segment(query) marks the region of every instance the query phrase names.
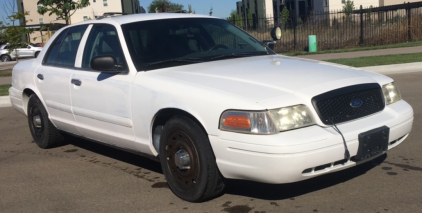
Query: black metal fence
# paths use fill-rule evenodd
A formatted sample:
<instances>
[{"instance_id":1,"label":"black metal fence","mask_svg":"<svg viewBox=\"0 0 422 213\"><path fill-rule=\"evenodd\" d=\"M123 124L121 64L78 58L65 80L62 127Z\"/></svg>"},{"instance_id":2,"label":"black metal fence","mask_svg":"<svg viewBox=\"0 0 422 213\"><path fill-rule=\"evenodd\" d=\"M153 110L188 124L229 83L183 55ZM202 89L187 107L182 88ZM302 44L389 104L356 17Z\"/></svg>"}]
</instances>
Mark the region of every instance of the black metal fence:
<instances>
[{"instance_id":1,"label":"black metal fence","mask_svg":"<svg viewBox=\"0 0 422 213\"><path fill-rule=\"evenodd\" d=\"M348 48L363 46L371 46L391 44L422 40L422 2L416 2L375 8L361 8L348 12L340 11L320 12L309 12L305 15L297 18L291 14L277 25L277 20L273 17L258 18L254 17L247 19L232 17L226 19L255 37L260 40L271 40L270 32L273 27L278 25L283 29L282 38L275 46L275 52L284 52L307 51L308 47L308 35L317 35L317 42L318 50L324 50Z\"/></svg>"}]
</instances>

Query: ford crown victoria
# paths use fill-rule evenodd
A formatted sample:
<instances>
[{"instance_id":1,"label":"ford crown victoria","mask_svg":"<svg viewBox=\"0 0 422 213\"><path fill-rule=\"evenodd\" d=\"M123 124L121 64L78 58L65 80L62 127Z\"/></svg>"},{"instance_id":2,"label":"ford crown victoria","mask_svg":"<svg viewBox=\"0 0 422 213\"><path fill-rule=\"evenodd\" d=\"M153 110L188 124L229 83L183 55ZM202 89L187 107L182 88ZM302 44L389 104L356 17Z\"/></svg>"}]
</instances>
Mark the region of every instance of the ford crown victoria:
<instances>
[{"instance_id":1,"label":"ford crown victoria","mask_svg":"<svg viewBox=\"0 0 422 213\"><path fill-rule=\"evenodd\" d=\"M399 91L392 78L378 74L324 62L280 56L248 34L224 20L202 15L162 13L119 16L87 21L64 27L51 38L36 59L19 63L13 69L13 84L9 91L12 104L19 111L27 116L30 131L37 145L42 148L57 147L63 140L63 135L70 134L157 158L161 163L163 172L170 188L181 199L193 202L199 202L213 198L223 191L226 179L241 179L276 184L295 182L345 169L377 157L403 142L410 132L413 124L413 108L402 99Z\"/></svg>"}]
</instances>

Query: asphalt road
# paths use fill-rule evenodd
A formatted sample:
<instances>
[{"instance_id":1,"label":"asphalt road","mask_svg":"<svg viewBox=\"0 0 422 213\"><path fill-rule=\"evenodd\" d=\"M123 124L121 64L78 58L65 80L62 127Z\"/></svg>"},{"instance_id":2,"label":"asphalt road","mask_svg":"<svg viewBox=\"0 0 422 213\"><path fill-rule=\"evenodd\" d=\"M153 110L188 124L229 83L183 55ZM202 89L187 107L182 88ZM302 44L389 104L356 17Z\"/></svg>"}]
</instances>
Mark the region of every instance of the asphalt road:
<instances>
[{"instance_id":1,"label":"asphalt road","mask_svg":"<svg viewBox=\"0 0 422 213\"><path fill-rule=\"evenodd\" d=\"M420 92L422 87L422 72L405 74L392 75L401 90L403 98L411 104L415 111L415 120L412 133L401 145L379 158L351 169L292 184L273 185L244 181L230 180L224 194L216 199L199 204L189 203L178 199L166 186L159 164L148 159L75 138L68 138L68 144L54 149L42 150L33 143L28 128L26 118L11 108L0 108L0 212L173 212L227 212L232 213L261 212L370 212L374 213L407 212L422 212L422 144L420 140L422 136L422 96Z\"/></svg>"}]
</instances>

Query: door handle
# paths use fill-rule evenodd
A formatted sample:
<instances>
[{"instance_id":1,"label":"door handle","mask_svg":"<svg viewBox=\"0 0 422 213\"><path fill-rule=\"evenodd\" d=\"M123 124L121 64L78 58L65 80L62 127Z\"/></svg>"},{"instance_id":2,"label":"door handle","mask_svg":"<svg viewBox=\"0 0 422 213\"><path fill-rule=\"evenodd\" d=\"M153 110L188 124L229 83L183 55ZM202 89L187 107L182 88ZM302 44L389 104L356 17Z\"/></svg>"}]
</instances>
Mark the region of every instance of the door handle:
<instances>
[{"instance_id":1,"label":"door handle","mask_svg":"<svg viewBox=\"0 0 422 213\"><path fill-rule=\"evenodd\" d=\"M80 80L76 79L72 79L71 82L73 84L77 86L81 86L82 82Z\"/></svg>"},{"instance_id":2,"label":"door handle","mask_svg":"<svg viewBox=\"0 0 422 213\"><path fill-rule=\"evenodd\" d=\"M37 77L38 79L43 80L44 80L44 76L42 74L38 74Z\"/></svg>"}]
</instances>

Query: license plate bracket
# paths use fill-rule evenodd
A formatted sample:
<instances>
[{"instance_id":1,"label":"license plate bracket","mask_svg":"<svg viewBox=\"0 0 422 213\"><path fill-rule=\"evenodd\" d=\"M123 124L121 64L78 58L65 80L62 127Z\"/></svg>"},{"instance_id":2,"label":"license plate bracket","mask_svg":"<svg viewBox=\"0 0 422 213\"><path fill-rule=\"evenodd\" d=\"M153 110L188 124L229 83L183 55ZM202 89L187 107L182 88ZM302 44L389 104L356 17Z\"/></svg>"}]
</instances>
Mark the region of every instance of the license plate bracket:
<instances>
[{"instance_id":1,"label":"license plate bracket","mask_svg":"<svg viewBox=\"0 0 422 213\"><path fill-rule=\"evenodd\" d=\"M386 151L387 151L388 147L389 135L390 130L387 126L383 126L363 133L360 133L358 137L359 141L359 146L357 154L354 158L355 161L361 161L369 158L373 156L381 154Z\"/></svg>"}]
</instances>

